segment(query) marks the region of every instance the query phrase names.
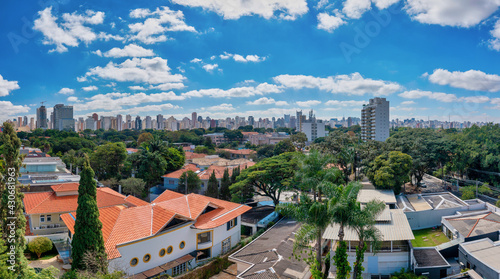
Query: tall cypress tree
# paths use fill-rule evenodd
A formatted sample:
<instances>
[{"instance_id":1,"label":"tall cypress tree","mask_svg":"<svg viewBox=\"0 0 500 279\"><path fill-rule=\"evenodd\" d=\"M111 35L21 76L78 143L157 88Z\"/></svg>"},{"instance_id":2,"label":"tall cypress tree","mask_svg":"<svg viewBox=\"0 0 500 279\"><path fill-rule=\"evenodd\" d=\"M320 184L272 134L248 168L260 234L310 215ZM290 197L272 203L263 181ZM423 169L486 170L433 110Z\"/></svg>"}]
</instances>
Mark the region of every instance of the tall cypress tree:
<instances>
[{"instance_id":1,"label":"tall cypress tree","mask_svg":"<svg viewBox=\"0 0 500 279\"><path fill-rule=\"evenodd\" d=\"M231 176L231 183L235 183L238 176L239 176L240 172L240 168L239 166L236 168L234 168Z\"/></svg>"},{"instance_id":2,"label":"tall cypress tree","mask_svg":"<svg viewBox=\"0 0 500 279\"><path fill-rule=\"evenodd\" d=\"M231 200L231 196L230 189L231 181L228 168L227 167L224 171L223 177L221 181L220 196L219 198L225 200L229 201Z\"/></svg>"},{"instance_id":3,"label":"tall cypress tree","mask_svg":"<svg viewBox=\"0 0 500 279\"><path fill-rule=\"evenodd\" d=\"M102 224L99 218L99 213L96 199L97 189L97 184L94 178L94 172L91 168L87 157L82 171L80 174L80 183L78 191L78 205L76 213L75 232L72 242L72 269L86 269L83 259L85 253L94 253L105 260L106 257L102 232Z\"/></svg>"},{"instance_id":4,"label":"tall cypress tree","mask_svg":"<svg viewBox=\"0 0 500 279\"><path fill-rule=\"evenodd\" d=\"M219 189L218 188L218 182L215 173L215 171L213 171L212 174L211 174L207 184L207 190L205 194L207 196L215 198L218 198Z\"/></svg>"},{"instance_id":5,"label":"tall cypress tree","mask_svg":"<svg viewBox=\"0 0 500 279\"><path fill-rule=\"evenodd\" d=\"M0 160L0 191L1 195L0 208L1 236L4 247L0 251L0 259L7 259L7 266L10 274L23 276L27 267L27 261L24 255L26 243L25 237L26 223L26 219L23 212L23 205L22 201L25 195L21 192L21 186L18 182L19 174L23 158L20 154L21 143L12 125L6 122L3 126L2 140L3 144L2 151L3 156Z\"/></svg>"}]
</instances>

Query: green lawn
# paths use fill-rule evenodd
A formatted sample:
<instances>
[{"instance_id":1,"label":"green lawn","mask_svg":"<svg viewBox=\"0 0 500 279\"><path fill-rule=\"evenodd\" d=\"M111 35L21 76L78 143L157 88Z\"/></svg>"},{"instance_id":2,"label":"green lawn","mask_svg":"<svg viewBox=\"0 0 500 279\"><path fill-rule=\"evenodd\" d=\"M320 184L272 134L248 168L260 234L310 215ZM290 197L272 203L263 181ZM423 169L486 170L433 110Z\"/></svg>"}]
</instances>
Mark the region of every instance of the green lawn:
<instances>
[{"instance_id":1,"label":"green lawn","mask_svg":"<svg viewBox=\"0 0 500 279\"><path fill-rule=\"evenodd\" d=\"M430 247L439 245L446 242L450 241L442 232L440 227L434 230L431 228L432 229L417 230L413 231L415 238L414 240L411 240L413 246L416 247Z\"/></svg>"}]
</instances>

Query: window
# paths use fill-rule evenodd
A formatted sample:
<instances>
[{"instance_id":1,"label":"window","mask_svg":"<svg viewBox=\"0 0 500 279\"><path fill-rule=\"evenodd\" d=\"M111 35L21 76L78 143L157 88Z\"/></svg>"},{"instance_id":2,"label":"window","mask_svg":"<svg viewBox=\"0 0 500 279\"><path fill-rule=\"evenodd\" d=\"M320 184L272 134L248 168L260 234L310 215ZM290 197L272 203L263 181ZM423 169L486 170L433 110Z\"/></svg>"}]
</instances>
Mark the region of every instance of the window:
<instances>
[{"instance_id":1,"label":"window","mask_svg":"<svg viewBox=\"0 0 500 279\"><path fill-rule=\"evenodd\" d=\"M59 216L59 221L63 221L61 217L62 215L61 213Z\"/></svg>"},{"instance_id":2,"label":"window","mask_svg":"<svg viewBox=\"0 0 500 279\"><path fill-rule=\"evenodd\" d=\"M198 250L197 257L197 261L199 261L207 259L211 257L211 248L207 248L207 249Z\"/></svg>"},{"instance_id":3,"label":"window","mask_svg":"<svg viewBox=\"0 0 500 279\"><path fill-rule=\"evenodd\" d=\"M51 215L47 215L47 222L51 222Z\"/></svg>"},{"instance_id":4,"label":"window","mask_svg":"<svg viewBox=\"0 0 500 279\"><path fill-rule=\"evenodd\" d=\"M143 260L145 263L149 262L150 258L151 260L151 255L150 254L146 254L145 256L144 254Z\"/></svg>"},{"instance_id":5,"label":"window","mask_svg":"<svg viewBox=\"0 0 500 279\"><path fill-rule=\"evenodd\" d=\"M197 235L198 237L198 242L196 243L200 244L208 242L212 241L211 240L211 233L210 231L208 232L204 232Z\"/></svg>"},{"instance_id":6,"label":"window","mask_svg":"<svg viewBox=\"0 0 500 279\"><path fill-rule=\"evenodd\" d=\"M185 245L185 242L183 241L179 244L179 248L182 249L184 249Z\"/></svg>"},{"instance_id":7,"label":"window","mask_svg":"<svg viewBox=\"0 0 500 279\"><path fill-rule=\"evenodd\" d=\"M222 254L225 254L229 252L231 248L231 237L229 237L225 239L222 243Z\"/></svg>"},{"instance_id":8,"label":"window","mask_svg":"<svg viewBox=\"0 0 500 279\"><path fill-rule=\"evenodd\" d=\"M227 230L229 230L233 228L237 225L237 218L235 218L233 219L228 222L227 223Z\"/></svg>"},{"instance_id":9,"label":"window","mask_svg":"<svg viewBox=\"0 0 500 279\"><path fill-rule=\"evenodd\" d=\"M172 268L172 275L175 276L183 273L187 271L187 267L186 263L182 263L184 264L181 264L177 266Z\"/></svg>"},{"instance_id":10,"label":"window","mask_svg":"<svg viewBox=\"0 0 500 279\"><path fill-rule=\"evenodd\" d=\"M45 215L40 215L40 222L45 222Z\"/></svg>"},{"instance_id":11,"label":"window","mask_svg":"<svg viewBox=\"0 0 500 279\"><path fill-rule=\"evenodd\" d=\"M130 261L130 265L132 266L136 266L138 263L138 258L134 258Z\"/></svg>"},{"instance_id":12,"label":"window","mask_svg":"<svg viewBox=\"0 0 500 279\"><path fill-rule=\"evenodd\" d=\"M170 254L172 253L173 249L172 245L171 247L170 245L167 249L167 253Z\"/></svg>"},{"instance_id":13,"label":"window","mask_svg":"<svg viewBox=\"0 0 500 279\"><path fill-rule=\"evenodd\" d=\"M159 252L159 256L162 257L165 255L166 251L163 247Z\"/></svg>"}]
</instances>

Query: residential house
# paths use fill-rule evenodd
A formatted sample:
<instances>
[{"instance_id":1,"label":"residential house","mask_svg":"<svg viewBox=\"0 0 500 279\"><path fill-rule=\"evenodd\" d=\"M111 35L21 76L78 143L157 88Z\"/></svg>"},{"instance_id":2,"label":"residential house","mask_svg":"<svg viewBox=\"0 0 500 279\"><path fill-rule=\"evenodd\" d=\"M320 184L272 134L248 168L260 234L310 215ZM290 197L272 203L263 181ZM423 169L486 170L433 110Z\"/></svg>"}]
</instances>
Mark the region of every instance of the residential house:
<instances>
[{"instance_id":1,"label":"residential house","mask_svg":"<svg viewBox=\"0 0 500 279\"><path fill-rule=\"evenodd\" d=\"M65 213L75 211L77 208L78 191L79 183L65 183L51 186L51 191L45 192L32 192L24 194L23 202L28 221L28 234L35 235L43 235L54 234L63 232L67 232L67 228L61 218L61 215ZM145 202L132 196L127 197L107 187L97 188L97 204L99 208L102 208L119 205L126 207L132 207L138 205L143 205Z\"/></svg>"},{"instance_id":2,"label":"residential house","mask_svg":"<svg viewBox=\"0 0 500 279\"><path fill-rule=\"evenodd\" d=\"M109 263L109 271L119 270L124 271L135 278L149 278L160 274L177 275L204 263L208 260L230 251L240 240L240 232L241 215L250 209L250 207L196 194L183 195L172 191L167 190L150 204L136 207L129 207L117 206L100 209L100 219L103 224L103 235ZM74 225L77 217L75 212L63 214L62 218L70 231L70 238L74 233Z\"/></svg>"},{"instance_id":3,"label":"residential house","mask_svg":"<svg viewBox=\"0 0 500 279\"><path fill-rule=\"evenodd\" d=\"M230 159L240 159L238 158L250 159L250 156L257 153L256 152L256 151L249 149L242 149L238 150L228 149L219 149L219 151L225 151L229 153L230 155Z\"/></svg>"},{"instance_id":4,"label":"residential house","mask_svg":"<svg viewBox=\"0 0 500 279\"><path fill-rule=\"evenodd\" d=\"M500 254L500 241L493 242L490 238L483 238L476 240L460 244L459 251L459 261L463 266L463 268L474 270L481 278L494 279L492 278L500 279L500 262L499 258Z\"/></svg>"}]
</instances>

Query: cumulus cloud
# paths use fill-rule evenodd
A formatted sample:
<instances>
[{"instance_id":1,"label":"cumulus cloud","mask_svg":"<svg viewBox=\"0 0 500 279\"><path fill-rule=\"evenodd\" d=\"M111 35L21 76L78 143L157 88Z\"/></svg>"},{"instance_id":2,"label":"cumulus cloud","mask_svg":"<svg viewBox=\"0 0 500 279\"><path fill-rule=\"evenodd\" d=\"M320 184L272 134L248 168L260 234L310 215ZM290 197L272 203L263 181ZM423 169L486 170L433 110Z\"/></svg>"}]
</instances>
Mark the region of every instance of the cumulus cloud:
<instances>
[{"instance_id":1,"label":"cumulus cloud","mask_svg":"<svg viewBox=\"0 0 500 279\"><path fill-rule=\"evenodd\" d=\"M326 102L325 105L332 106L340 106L344 107L353 106L362 106L362 105L367 103L366 101L362 101L348 100L344 101L334 100L330 100Z\"/></svg>"},{"instance_id":2,"label":"cumulus cloud","mask_svg":"<svg viewBox=\"0 0 500 279\"><path fill-rule=\"evenodd\" d=\"M88 92L89 91L94 91L99 89L97 88L99 87L95 86L91 85L93 86L82 87L83 90Z\"/></svg>"},{"instance_id":3,"label":"cumulus cloud","mask_svg":"<svg viewBox=\"0 0 500 279\"><path fill-rule=\"evenodd\" d=\"M96 51L95 53L100 56L111 57L115 58L128 57L150 57L155 55L155 53L150 49L146 49L142 47L135 44L131 44L124 46L124 48L123 49L115 47L110 50L106 52L102 53L100 51Z\"/></svg>"},{"instance_id":4,"label":"cumulus cloud","mask_svg":"<svg viewBox=\"0 0 500 279\"><path fill-rule=\"evenodd\" d=\"M135 86L129 86L129 89L136 91L142 91L140 90L144 91L147 90L147 89L141 86L137 86L137 85Z\"/></svg>"},{"instance_id":5,"label":"cumulus cloud","mask_svg":"<svg viewBox=\"0 0 500 279\"><path fill-rule=\"evenodd\" d=\"M330 32L332 32L336 29L342 25L346 23L340 14L332 15L330 15L326 13L319 13L317 16L318 23L317 28L320 29Z\"/></svg>"},{"instance_id":6,"label":"cumulus cloud","mask_svg":"<svg viewBox=\"0 0 500 279\"><path fill-rule=\"evenodd\" d=\"M59 94L67 95L71 95L74 94L74 89L67 88L63 88L59 90L58 93Z\"/></svg>"},{"instance_id":7,"label":"cumulus cloud","mask_svg":"<svg viewBox=\"0 0 500 279\"><path fill-rule=\"evenodd\" d=\"M301 107L309 107L316 106L322 103L320 102L322 101L314 100L310 100L306 101L297 101L296 104Z\"/></svg>"},{"instance_id":8,"label":"cumulus cloud","mask_svg":"<svg viewBox=\"0 0 500 279\"><path fill-rule=\"evenodd\" d=\"M73 96L69 97L67 99L68 102L79 102L79 99L77 97Z\"/></svg>"},{"instance_id":9,"label":"cumulus cloud","mask_svg":"<svg viewBox=\"0 0 500 279\"><path fill-rule=\"evenodd\" d=\"M183 93L180 95L187 97L202 97L206 96L216 98L223 98L244 97L248 97L267 94L274 93L282 93L282 87L272 84L262 83L256 86L248 86L231 88L226 90L217 88L194 90Z\"/></svg>"},{"instance_id":10,"label":"cumulus cloud","mask_svg":"<svg viewBox=\"0 0 500 279\"><path fill-rule=\"evenodd\" d=\"M343 13L350 18L357 19L361 17L363 13L370 9L371 7L371 0L347 0L344 2L343 9Z\"/></svg>"},{"instance_id":11,"label":"cumulus cloud","mask_svg":"<svg viewBox=\"0 0 500 279\"><path fill-rule=\"evenodd\" d=\"M250 101L246 102L246 104L251 105L269 105L274 104L278 106L284 106L289 104L285 101L276 101L276 100L272 98L263 97L254 101Z\"/></svg>"},{"instance_id":12,"label":"cumulus cloud","mask_svg":"<svg viewBox=\"0 0 500 279\"><path fill-rule=\"evenodd\" d=\"M496 0L477 0L473 1L467 0L442 0L438 1L432 0L407 0L406 5L406 9L411 18L419 22L429 24L437 24L443 26L471 27L478 24L496 11L500 5L500 1Z\"/></svg>"},{"instance_id":13,"label":"cumulus cloud","mask_svg":"<svg viewBox=\"0 0 500 279\"><path fill-rule=\"evenodd\" d=\"M400 103L402 104L401 105L405 106L417 104L416 103L415 101L404 101Z\"/></svg>"},{"instance_id":14,"label":"cumulus cloud","mask_svg":"<svg viewBox=\"0 0 500 279\"><path fill-rule=\"evenodd\" d=\"M447 70L443 69L436 69L433 73L427 76L429 80L433 83L441 85L448 85L456 88L460 88L470 90L486 91L491 92L496 92L500 91L500 76L492 74L487 74L481 71L475 70L471 70L464 72L457 71L451 72Z\"/></svg>"},{"instance_id":15,"label":"cumulus cloud","mask_svg":"<svg viewBox=\"0 0 500 279\"><path fill-rule=\"evenodd\" d=\"M454 102L458 101L457 95L439 92L435 92L418 90L412 90L410 91L406 91L402 93L399 94L400 97L408 99L419 99L425 97L443 102Z\"/></svg>"},{"instance_id":16,"label":"cumulus cloud","mask_svg":"<svg viewBox=\"0 0 500 279\"><path fill-rule=\"evenodd\" d=\"M307 2L304 0L271 0L267 1L255 0L240 1L228 0L173 0L174 3L191 7L200 7L215 12L225 18L223 19L237 19L243 16L257 15L267 19L277 16L278 17L287 20L293 20L308 12Z\"/></svg>"},{"instance_id":17,"label":"cumulus cloud","mask_svg":"<svg viewBox=\"0 0 500 279\"><path fill-rule=\"evenodd\" d=\"M232 106L233 105L228 103L224 103L219 105L208 107L204 110L208 111L233 111L236 109Z\"/></svg>"},{"instance_id":18,"label":"cumulus cloud","mask_svg":"<svg viewBox=\"0 0 500 279\"><path fill-rule=\"evenodd\" d=\"M494 29L490 32L493 38L489 41L489 47L494 50L499 51L500 51L500 19L498 20L497 20L494 26Z\"/></svg>"},{"instance_id":19,"label":"cumulus cloud","mask_svg":"<svg viewBox=\"0 0 500 279\"><path fill-rule=\"evenodd\" d=\"M403 88L398 83L381 80L375 80L368 78L364 78L358 72L347 75L340 75L324 78L302 75L282 75L274 77L274 81L286 87L295 89L314 88L336 94L337 93L344 93L350 95L358 95L371 94L379 96L388 95L401 90Z\"/></svg>"},{"instance_id":20,"label":"cumulus cloud","mask_svg":"<svg viewBox=\"0 0 500 279\"><path fill-rule=\"evenodd\" d=\"M155 11L151 11L148 9L135 9L130 12L130 17L136 19L145 19L144 22L140 22L128 25L132 34L131 39L140 41L146 44L152 44L165 41L168 39L166 35L167 32L176 32L180 31L197 32L194 27L190 26L185 23L184 15L182 11L172 11L168 6L158 7Z\"/></svg>"},{"instance_id":21,"label":"cumulus cloud","mask_svg":"<svg viewBox=\"0 0 500 279\"><path fill-rule=\"evenodd\" d=\"M29 106L21 105L14 105L9 101L0 101L0 119L6 119L12 116L28 113L30 110Z\"/></svg>"},{"instance_id":22,"label":"cumulus cloud","mask_svg":"<svg viewBox=\"0 0 500 279\"><path fill-rule=\"evenodd\" d=\"M173 89L181 89L185 87L186 86L182 83L163 83L155 86L151 85L150 84L149 89L155 89L165 91Z\"/></svg>"},{"instance_id":23,"label":"cumulus cloud","mask_svg":"<svg viewBox=\"0 0 500 279\"><path fill-rule=\"evenodd\" d=\"M5 79L4 79L2 75L0 75L0 97L3 96L8 96L11 91L19 89L18 81L9 81Z\"/></svg>"},{"instance_id":24,"label":"cumulus cloud","mask_svg":"<svg viewBox=\"0 0 500 279\"><path fill-rule=\"evenodd\" d=\"M233 54L225 52L224 53L224 54L219 55L220 58L224 60L232 58L234 61L239 62L244 62L242 63L251 62L258 62L265 61L266 59L266 57L262 57L257 55L246 55L246 56L238 54Z\"/></svg>"},{"instance_id":25,"label":"cumulus cloud","mask_svg":"<svg viewBox=\"0 0 500 279\"><path fill-rule=\"evenodd\" d=\"M103 23L105 14L102 12L96 12L88 9L84 14L70 13L63 13L61 23L58 23L58 18L52 14L52 7L48 7L43 10L38 12L39 17L35 20L33 29L40 31L44 34L43 44L50 45L55 45L55 49L50 50L50 52L54 51L59 52L66 52L68 46L73 47L77 47L81 42L88 44L97 39L98 39L98 35L89 27L84 25L98 25Z\"/></svg>"},{"instance_id":26,"label":"cumulus cloud","mask_svg":"<svg viewBox=\"0 0 500 279\"><path fill-rule=\"evenodd\" d=\"M206 64L202 66L203 69L208 72L212 72L214 70L218 67L218 64Z\"/></svg>"},{"instance_id":27,"label":"cumulus cloud","mask_svg":"<svg viewBox=\"0 0 500 279\"><path fill-rule=\"evenodd\" d=\"M166 92L150 94L140 93L133 94L129 93L125 93L113 92L114 93L101 94L97 94L87 99L83 102L75 105L74 109L77 111L96 110L112 110L110 111L121 110L125 106L137 106L144 103L160 103L166 101L170 101L183 100L186 98L183 96L179 96L172 92Z\"/></svg>"},{"instance_id":28,"label":"cumulus cloud","mask_svg":"<svg viewBox=\"0 0 500 279\"><path fill-rule=\"evenodd\" d=\"M490 98L486 96L472 96L468 97L463 97L459 99L463 101L464 101L468 103L486 103L490 101Z\"/></svg>"},{"instance_id":29,"label":"cumulus cloud","mask_svg":"<svg viewBox=\"0 0 500 279\"><path fill-rule=\"evenodd\" d=\"M91 69L86 73L85 77L101 77L99 78L123 82L140 82L150 84L156 84L177 83L180 87L185 77L179 74L172 74L167 64L167 60L159 57L152 58L136 58L128 59L122 63L118 64L110 61L105 67L96 67Z\"/></svg>"}]
</instances>

